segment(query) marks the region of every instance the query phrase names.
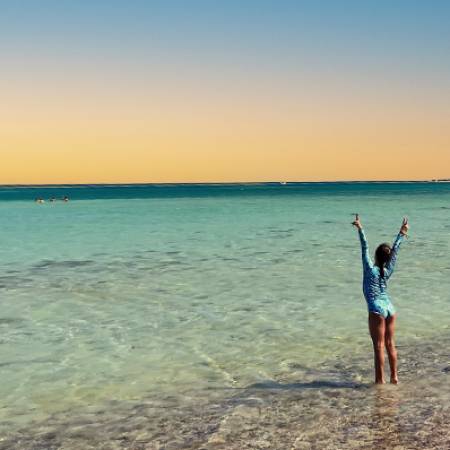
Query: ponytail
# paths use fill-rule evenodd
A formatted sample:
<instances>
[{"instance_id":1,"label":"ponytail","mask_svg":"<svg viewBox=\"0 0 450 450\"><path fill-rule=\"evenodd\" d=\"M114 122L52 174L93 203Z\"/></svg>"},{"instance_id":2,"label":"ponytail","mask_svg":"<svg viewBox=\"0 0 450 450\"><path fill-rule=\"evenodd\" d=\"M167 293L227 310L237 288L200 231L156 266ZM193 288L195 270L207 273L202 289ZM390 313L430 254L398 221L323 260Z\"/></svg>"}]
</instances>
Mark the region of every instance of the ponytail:
<instances>
[{"instance_id":1,"label":"ponytail","mask_svg":"<svg viewBox=\"0 0 450 450\"><path fill-rule=\"evenodd\" d=\"M383 279L385 276L385 265L390 261L391 253L391 249L389 245L389 244L384 243L384 244L379 245L375 253L375 265L379 268L380 274L380 279Z\"/></svg>"}]
</instances>

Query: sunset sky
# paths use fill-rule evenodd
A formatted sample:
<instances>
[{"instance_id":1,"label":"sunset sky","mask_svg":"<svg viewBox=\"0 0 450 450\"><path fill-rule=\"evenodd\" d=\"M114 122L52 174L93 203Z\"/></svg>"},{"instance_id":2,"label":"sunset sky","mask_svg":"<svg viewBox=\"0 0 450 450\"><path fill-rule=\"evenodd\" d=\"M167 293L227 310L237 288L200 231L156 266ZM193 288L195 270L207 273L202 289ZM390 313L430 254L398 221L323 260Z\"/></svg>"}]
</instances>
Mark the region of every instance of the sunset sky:
<instances>
[{"instance_id":1,"label":"sunset sky","mask_svg":"<svg viewBox=\"0 0 450 450\"><path fill-rule=\"evenodd\" d=\"M29 183L84 183L173 182L367 180L450 178L450 1L281 1L197 1L33 0L0 2L0 184Z\"/></svg>"}]
</instances>

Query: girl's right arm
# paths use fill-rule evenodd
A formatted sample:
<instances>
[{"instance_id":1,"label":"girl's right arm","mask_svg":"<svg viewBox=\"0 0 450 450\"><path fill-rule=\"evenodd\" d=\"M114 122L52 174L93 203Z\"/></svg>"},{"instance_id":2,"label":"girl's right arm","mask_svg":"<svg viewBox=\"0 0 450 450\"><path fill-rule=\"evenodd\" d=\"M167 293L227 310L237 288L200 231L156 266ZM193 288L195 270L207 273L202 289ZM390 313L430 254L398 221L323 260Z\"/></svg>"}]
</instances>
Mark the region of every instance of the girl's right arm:
<instances>
[{"instance_id":1,"label":"girl's right arm","mask_svg":"<svg viewBox=\"0 0 450 450\"><path fill-rule=\"evenodd\" d=\"M355 219L352 223L358 230L360 240L362 255L362 259L363 267L364 271L369 270L374 266L369 255L368 245L367 240L360 221L358 214L355 214Z\"/></svg>"}]
</instances>

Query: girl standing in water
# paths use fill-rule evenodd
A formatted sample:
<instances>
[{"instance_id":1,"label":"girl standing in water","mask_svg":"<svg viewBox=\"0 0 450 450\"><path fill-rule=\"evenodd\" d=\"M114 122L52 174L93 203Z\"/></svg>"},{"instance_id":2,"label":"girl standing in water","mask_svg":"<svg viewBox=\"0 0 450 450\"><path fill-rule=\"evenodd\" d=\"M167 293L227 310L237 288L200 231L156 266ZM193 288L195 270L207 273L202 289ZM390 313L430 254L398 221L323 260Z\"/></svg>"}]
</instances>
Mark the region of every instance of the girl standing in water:
<instances>
[{"instance_id":1,"label":"girl standing in water","mask_svg":"<svg viewBox=\"0 0 450 450\"><path fill-rule=\"evenodd\" d=\"M396 314L395 309L387 293L387 282L393 273L398 251L401 243L407 234L409 227L407 218L404 218L399 232L392 246L386 243L379 245L375 252L375 262L373 263L369 255L368 245L358 213L352 223L358 230L362 252L363 274L363 292L367 302L369 315L368 320L370 334L373 342L375 365L375 383L380 384L384 383L384 347L386 347L391 371L390 382L398 384L397 363L397 355L394 340Z\"/></svg>"}]
</instances>

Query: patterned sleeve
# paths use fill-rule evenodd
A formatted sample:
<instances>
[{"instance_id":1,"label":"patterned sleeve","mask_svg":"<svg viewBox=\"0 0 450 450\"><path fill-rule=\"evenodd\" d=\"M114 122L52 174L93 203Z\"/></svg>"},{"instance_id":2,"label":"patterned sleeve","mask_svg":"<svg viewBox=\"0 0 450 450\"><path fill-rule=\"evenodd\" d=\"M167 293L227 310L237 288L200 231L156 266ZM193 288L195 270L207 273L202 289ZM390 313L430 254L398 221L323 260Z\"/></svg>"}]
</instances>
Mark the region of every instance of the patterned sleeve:
<instances>
[{"instance_id":1,"label":"patterned sleeve","mask_svg":"<svg viewBox=\"0 0 450 450\"><path fill-rule=\"evenodd\" d=\"M397 258L399 248L404 239L404 234L403 236L400 232L394 241L391 251L390 261L386 264L386 278L388 278L393 274Z\"/></svg>"},{"instance_id":2,"label":"patterned sleeve","mask_svg":"<svg viewBox=\"0 0 450 450\"><path fill-rule=\"evenodd\" d=\"M365 271L372 268L373 264L371 259L369 255L368 243L364 232L363 229L358 229L361 246L362 256L363 269Z\"/></svg>"}]
</instances>

